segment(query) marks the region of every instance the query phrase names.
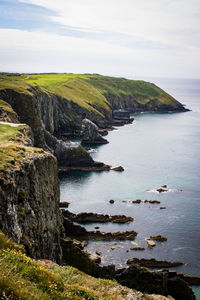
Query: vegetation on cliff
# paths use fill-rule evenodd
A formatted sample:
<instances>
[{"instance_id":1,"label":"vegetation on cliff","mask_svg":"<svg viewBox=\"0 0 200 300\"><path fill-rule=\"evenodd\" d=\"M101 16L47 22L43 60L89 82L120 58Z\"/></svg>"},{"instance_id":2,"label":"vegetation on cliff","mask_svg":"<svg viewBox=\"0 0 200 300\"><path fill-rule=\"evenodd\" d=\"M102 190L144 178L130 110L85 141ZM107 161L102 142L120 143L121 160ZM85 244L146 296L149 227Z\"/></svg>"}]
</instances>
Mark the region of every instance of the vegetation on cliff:
<instances>
[{"instance_id":1,"label":"vegetation on cliff","mask_svg":"<svg viewBox=\"0 0 200 300\"><path fill-rule=\"evenodd\" d=\"M52 299L56 300L73 299L97 300L100 299L118 300L123 299L142 299L161 300L167 299L166 297L151 295L145 295L139 292L121 286L115 281L94 278L70 266L64 266L62 267L50 261L44 260L40 261L36 261L32 259L25 254L22 246L16 244L5 236L1 231L0 233L0 270L1 274L0 281L0 298L6 300L15 300L19 299L24 300L48 300Z\"/></svg>"},{"instance_id":2,"label":"vegetation on cliff","mask_svg":"<svg viewBox=\"0 0 200 300\"><path fill-rule=\"evenodd\" d=\"M18 169L18 168L25 159L27 159L28 154L34 153L38 153L44 150L40 149L30 147L26 147L26 146L28 139L30 144L31 142L31 136L30 129L27 125L15 124L17 125L11 124L0 124L0 171L2 171L8 169ZM28 132L29 134L29 139L27 136ZM26 156L25 154L26 151Z\"/></svg>"},{"instance_id":3,"label":"vegetation on cliff","mask_svg":"<svg viewBox=\"0 0 200 300\"><path fill-rule=\"evenodd\" d=\"M127 109L131 112L150 111L157 112L180 111L185 111L185 109L178 101L153 84L142 81L137 81L98 75L82 74L0 74L0 107L0 119L12 122L12 118L8 116L8 110L15 114L21 123L27 124L31 127L34 137L34 146L39 147L55 155L58 160L59 166L70 167L79 165L81 167L96 167L90 155L81 147L77 150L62 142L57 137L69 135L81 135L82 121L85 117L101 128L111 127L113 125L114 109ZM4 111L1 115L1 107ZM121 124L118 119L114 121L117 122Z\"/></svg>"},{"instance_id":4,"label":"vegetation on cliff","mask_svg":"<svg viewBox=\"0 0 200 300\"><path fill-rule=\"evenodd\" d=\"M175 109L184 110L183 106L171 96L155 85L148 82L136 80L128 80L124 78L118 78L98 75L86 74L69 74L25 74L16 76L11 74L7 75L0 75L0 90L12 89L20 93L31 94L33 93L32 87L39 87L42 91L56 95L69 101L74 103L87 111L87 110L95 115L103 118L111 113L111 109L114 107L120 108L124 106L136 107L136 108L153 110L164 105L166 109L171 110Z\"/></svg>"},{"instance_id":5,"label":"vegetation on cliff","mask_svg":"<svg viewBox=\"0 0 200 300\"><path fill-rule=\"evenodd\" d=\"M0 229L15 241L24 245L27 252L33 257L48 257L56 261L60 261L61 254L60 241L60 237L62 230L61 216L59 210L59 188L57 162L54 156L46 152L42 149L33 147L33 139L32 132L29 126L25 124L2 123L0 126L0 187Z\"/></svg>"}]
</instances>

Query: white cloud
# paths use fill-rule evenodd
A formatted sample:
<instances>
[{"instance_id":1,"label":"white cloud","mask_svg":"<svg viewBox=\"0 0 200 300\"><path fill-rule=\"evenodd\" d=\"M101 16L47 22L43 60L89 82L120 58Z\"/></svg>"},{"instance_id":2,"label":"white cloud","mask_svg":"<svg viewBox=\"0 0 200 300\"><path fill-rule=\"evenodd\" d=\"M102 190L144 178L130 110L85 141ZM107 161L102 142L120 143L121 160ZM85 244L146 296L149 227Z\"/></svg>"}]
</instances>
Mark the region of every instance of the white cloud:
<instances>
[{"instance_id":1,"label":"white cloud","mask_svg":"<svg viewBox=\"0 0 200 300\"><path fill-rule=\"evenodd\" d=\"M196 62L196 57L200 62L200 52L195 53L195 58L189 53L185 53L177 54L173 52L158 51L153 49L147 49L131 48L108 42L75 37L61 36L57 34L48 34L40 32L31 32L13 29L0 29L0 38L1 42L0 55L0 70L7 71L30 72L59 72L92 73L97 73L120 76L131 76L141 77L145 75L148 76L188 77L200 77L198 66Z\"/></svg>"},{"instance_id":2,"label":"white cloud","mask_svg":"<svg viewBox=\"0 0 200 300\"><path fill-rule=\"evenodd\" d=\"M63 25L71 26L84 31L106 31L125 34L142 41L151 41L155 43L163 44L167 47L176 47L183 51L186 49L194 49L200 46L199 36L200 26L200 19L198 13L200 9L200 4L199 0L138 0L103 0L99 1L91 0L36 0L20 0L21 2L30 3L48 8L55 12L55 16L52 16L52 21L57 22Z\"/></svg>"}]
</instances>

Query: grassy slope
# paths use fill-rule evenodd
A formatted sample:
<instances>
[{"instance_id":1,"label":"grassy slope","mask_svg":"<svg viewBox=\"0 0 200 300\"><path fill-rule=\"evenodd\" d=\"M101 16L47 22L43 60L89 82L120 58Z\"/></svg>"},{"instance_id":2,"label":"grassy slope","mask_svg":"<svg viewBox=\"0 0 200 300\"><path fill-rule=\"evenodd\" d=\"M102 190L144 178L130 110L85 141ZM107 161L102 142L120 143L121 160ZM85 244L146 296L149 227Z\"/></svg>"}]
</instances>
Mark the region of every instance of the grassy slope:
<instances>
[{"instance_id":1,"label":"grassy slope","mask_svg":"<svg viewBox=\"0 0 200 300\"><path fill-rule=\"evenodd\" d=\"M61 267L55 264L50 264L44 265L28 257L24 252L23 246L18 245L8 238L0 231L0 299L9 300L68 300L72 299L77 300L96 300L100 299L105 300L115 300L126 299L127 294L132 297L127 299L148 299L154 300L159 299L162 299L155 296L143 295L137 292L121 286L115 281L94 278L72 267L68 266ZM138 298L133 298L134 296Z\"/></svg>"},{"instance_id":2,"label":"grassy slope","mask_svg":"<svg viewBox=\"0 0 200 300\"><path fill-rule=\"evenodd\" d=\"M141 104L145 104L152 100L156 100L161 104L165 104L174 106L178 103L175 99L153 84L143 81L128 80L123 78L118 78L98 75L78 74L47 74L27 75L29 74L15 76L9 75L0 75L0 90L7 88L16 90L21 93L31 94L30 87L33 86L38 87L48 93L52 93L62 97L67 100L77 104L83 108L88 110L102 117L102 112L110 113L110 103L106 100L106 96L110 95L110 96L123 99L123 97L130 96L130 101L135 101Z\"/></svg>"},{"instance_id":3,"label":"grassy slope","mask_svg":"<svg viewBox=\"0 0 200 300\"><path fill-rule=\"evenodd\" d=\"M89 76L90 82L93 86L99 89L105 96L109 94L119 98L125 96L132 96L136 99L138 103L144 104L151 100L155 100L153 99L159 100L160 103L174 105L172 104L178 102L171 96L155 85L155 84L139 80L128 80L124 78L119 78L104 76L94 75Z\"/></svg>"}]
</instances>

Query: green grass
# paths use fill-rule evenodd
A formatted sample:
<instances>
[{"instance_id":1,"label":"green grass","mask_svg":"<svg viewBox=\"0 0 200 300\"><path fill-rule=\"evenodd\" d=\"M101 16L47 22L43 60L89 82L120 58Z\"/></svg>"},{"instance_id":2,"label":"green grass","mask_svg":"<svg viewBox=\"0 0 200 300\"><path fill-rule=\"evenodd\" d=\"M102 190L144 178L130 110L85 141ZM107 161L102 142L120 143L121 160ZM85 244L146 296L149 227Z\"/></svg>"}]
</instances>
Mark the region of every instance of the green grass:
<instances>
[{"instance_id":1,"label":"green grass","mask_svg":"<svg viewBox=\"0 0 200 300\"><path fill-rule=\"evenodd\" d=\"M44 91L47 93L54 94L76 104L86 110L93 114L97 117L102 118L111 113L110 104L107 100L111 98L115 102L125 102L128 104L134 103L145 104L152 100L155 101L155 105L164 104L175 106L178 102L172 97L155 85L151 83L143 81L131 80L106 76L85 74L66 74L26 74L20 75L4 74L0 74L0 91L3 89L13 89L18 92L31 95L31 94ZM35 87L35 91L31 90L31 87Z\"/></svg>"},{"instance_id":2,"label":"green grass","mask_svg":"<svg viewBox=\"0 0 200 300\"><path fill-rule=\"evenodd\" d=\"M2 124L0 124L0 171L1 171L8 167L14 167L20 161L21 161L24 155L24 151L23 151L21 146L20 146L15 143L22 141L21 140L22 135L20 131L23 127L24 126L11 127L13 126Z\"/></svg>"},{"instance_id":3,"label":"green grass","mask_svg":"<svg viewBox=\"0 0 200 300\"><path fill-rule=\"evenodd\" d=\"M10 105L6 102L0 99L0 109L9 113L16 114Z\"/></svg>"},{"instance_id":4,"label":"green grass","mask_svg":"<svg viewBox=\"0 0 200 300\"><path fill-rule=\"evenodd\" d=\"M16 91L17 92L25 94L31 95L33 94L29 91L27 90L31 87L25 82L26 75L18 75L18 76L10 74L6 75L4 74L0 74L0 91L6 89L12 89Z\"/></svg>"},{"instance_id":5,"label":"green grass","mask_svg":"<svg viewBox=\"0 0 200 300\"><path fill-rule=\"evenodd\" d=\"M123 296L127 294L129 290L124 287L117 289L118 285L115 281L96 279L72 267L68 266L63 267L53 264L47 267L25 255L22 251L18 250L21 246L17 245L0 232L0 243L1 247L0 254L0 299L11 300L62 300L67 299L84 300L95 300L102 299L109 300L124 299Z\"/></svg>"},{"instance_id":6,"label":"green grass","mask_svg":"<svg viewBox=\"0 0 200 300\"><path fill-rule=\"evenodd\" d=\"M68 73L64 74L46 74L28 75L28 73L25 77L25 82L31 85L36 85L45 87L50 90L54 89L59 86L63 84L65 84L71 80L78 78L85 78L85 75L77 74L71 74ZM24 76L23 79L24 81Z\"/></svg>"},{"instance_id":7,"label":"green grass","mask_svg":"<svg viewBox=\"0 0 200 300\"><path fill-rule=\"evenodd\" d=\"M16 141L18 139L20 140L21 135L20 130L24 128L24 126L22 125L14 127L9 125L1 124L0 125L0 142L9 141Z\"/></svg>"},{"instance_id":8,"label":"green grass","mask_svg":"<svg viewBox=\"0 0 200 300\"><path fill-rule=\"evenodd\" d=\"M0 124L0 172L9 168L10 169L20 169L21 163L24 160L26 160L35 153L44 153L44 150L39 148L33 147L26 147L23 143L24 135L23 133L24 125L20 125L16 127L10 126L11 125Z\"/></svg>"},{"instance_id":9,"label":"green grass","mask_svg":"<svg viewBox=\"0 0 200 300\"><path fill-rule=\"evenodd\" d=\"M4 249L8 249L8 248L12 250L15 250L24 252L24 247L21 245L19 245L13 242L13 240L8 238L1 230L0 233L0 250Z\"/></svg>"},{"instance_id":10,"label":"green grass","mask_svg":"<svg viewBox=\"0 0 200 300\"><path fill-rule=\"evenodd\" d=\"M144 104L153 99L165 104L171 104L176 103L176 100L171 96L155 85L155 84L140 80L128 80L124 78L118 78L106 76L94 75L89 75L89 83L98 89L106 96L110 95L117 98L122 98L126 96L131 96L139 103Z\"/></svg>"}]
</instances>

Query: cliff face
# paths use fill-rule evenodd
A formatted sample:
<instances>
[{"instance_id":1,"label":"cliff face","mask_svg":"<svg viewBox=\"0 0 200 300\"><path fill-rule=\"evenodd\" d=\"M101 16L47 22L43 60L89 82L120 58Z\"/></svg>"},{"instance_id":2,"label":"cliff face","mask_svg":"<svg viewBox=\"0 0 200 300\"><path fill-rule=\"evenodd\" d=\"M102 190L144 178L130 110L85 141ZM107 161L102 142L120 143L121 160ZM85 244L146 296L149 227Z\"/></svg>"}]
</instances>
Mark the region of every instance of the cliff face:
<instances>
[{"instance_id":1,"label":"cliff face","mask_svg":"<svg viewBox=\"0 0 200 300\"><path fill-rule=\"evenodd\" d=\"M53 260L60 261L62 256L62 251L60 245L60 238L62 234L62 219L59 208L59 187L57 161L55 157L41 149L33 148L33 135L29 126L24 124L0 123L0 130L1 133L0 138L0 229L16 242L25 245L26 251L31 257L38 258L48 258Z\"/></svg>"},{"instance_id":2,"label":"cliff face","mask_svg":"<svg viewBox=\"0 0 200 300\"><path fill-rule=\"evenodd\" d=\"M34 137L34 146L42 148L55 155L58 160L58 164L67 167L80 165L81 167L93 166L94 162L88 152L81 147L77 148L73 148L62 141L56 138L56 134L74 133L81 130L81 117L83 112L81 108L75 112L75 106L63 99L51 94L51 95L39 89L35 89L28 93L19 93L18 91L5 89L0 92L1 97L8 103L9 103L17 114L20 122L28 124L32 129Z\"/></svg>"},{"instance_id":3,"label":"cliff face","mask_svg":"<svg viewBox=\"0 0 200 300\"><path fill-rule=\"evenodd\" d=\"M0 191L0 229L16 242L24 244L27 252L31 257L38 258L48 258L53 260L60 261L61 257L60 237L62 230L62 223L59 208L59 188L57 164L56 160L52 155L45 152L33 152L24 155L21 162L14 168L10 168L5 171L0 172L0 182L1 186Z\"/></svg>"}]
</instances>

